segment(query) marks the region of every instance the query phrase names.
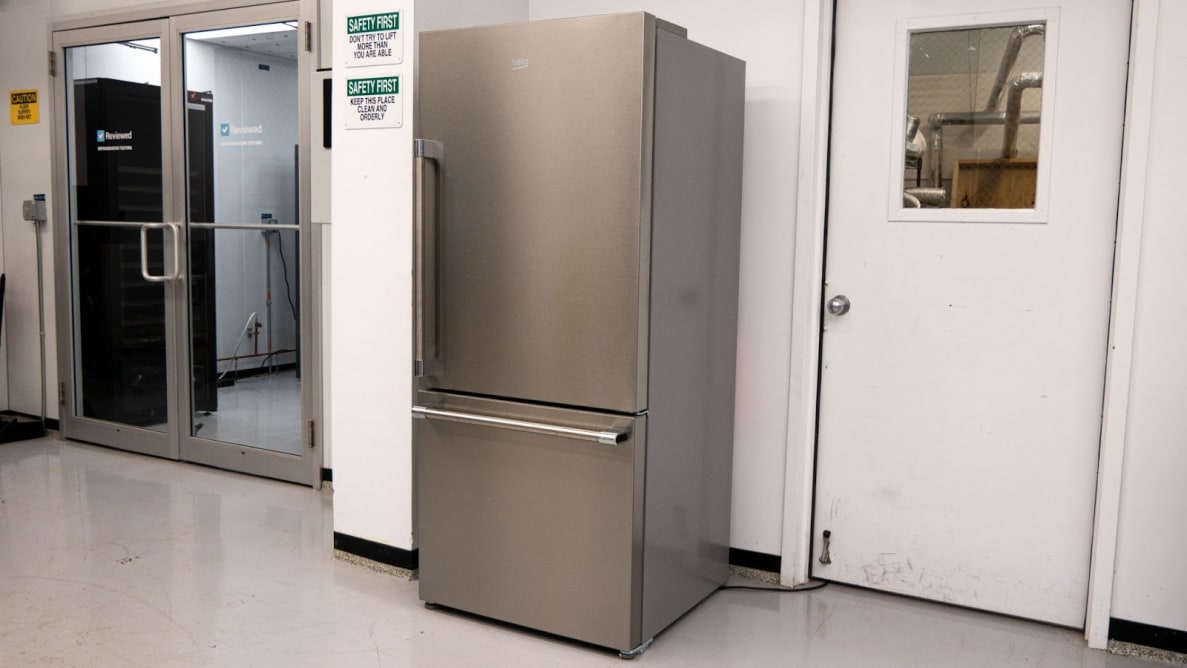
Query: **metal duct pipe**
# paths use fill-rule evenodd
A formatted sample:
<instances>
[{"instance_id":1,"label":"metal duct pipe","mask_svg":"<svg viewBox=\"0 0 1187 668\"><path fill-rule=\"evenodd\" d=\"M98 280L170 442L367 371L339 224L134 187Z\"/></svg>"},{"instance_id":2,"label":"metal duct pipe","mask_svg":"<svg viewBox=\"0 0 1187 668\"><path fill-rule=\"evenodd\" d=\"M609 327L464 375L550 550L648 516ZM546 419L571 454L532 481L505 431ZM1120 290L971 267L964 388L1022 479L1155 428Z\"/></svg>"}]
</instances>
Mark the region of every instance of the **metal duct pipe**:
<instances>
[{"instance_id":1,"label":"metal duct pipe","mask_svg":"<svg viewBox=\"0 0 1187 668\"><path fill-rule=\"evenodd\" d=\"M1045 24L1032 24L1015 28L1012 32L1004 52L994 84L989 95L985 111L996 111L998 107L1002 93L1006 85L1010 73L1018 57L1023 41L1028 37L1035 35L1045 35Z\"/></svg>"},{"instance_id":2,"label":"metal duct pipe","mask_svg":"<svg viewBox=\"0 0 1187 668\"><path fill-rule=\"evenodd\" d=\"M919 116L909 115L907 117L906 142L910 143L914 137L920 125L920 120Z\"/></svg>"},{"instance_id":3,"label":"metal duct pipe","mask_svg":"<svg viewBox=\"0 0 1187 668\"><path fill-rule=\"evenodd\" d=\"M1010 82L1005 115L1005 124L1003 136L1003 143L1002 158L1011 158L1017 155L1016 145L1018 132L1022 117L1021 108L1023 91L1028 88L1041 88L1043 81L1043 74L1039 72L1027 72L1019 75Z\"/></svg>"},{"instance_id":4,"label":"metal duct pipe","mask_svg":"<svg viewBox=\"0 0 1187 668\"><path fill-rule=\"evenodd\" d=\"M904 197L908 196L919 202L921 207L927 208L948 207L948 192L942 188L930 188L920 187L918 188L908 188L904 190Z\"/></svg>"},{"instance_id":5,"label":"metal duct pipe","mask_svg":"<svg viewBox=\"0 0 1187 668\"><path fill-rule=\"evenodd\" d=\"M932 186L938 188L942 186L943 144L943 127L950 125L1001 125L1006 123L1006 112L997 111L993 112L980 111L982 112L955 112L930 114L928 121L931 134L931 148L933 156L932 171ZM1040 122L1040 114L1036 112L1027 112L1020 114L1018 123L1023 124L1036 124Z\"/></svg>"},{"instance_id":6,"label":"metal duct pipe","mask_svg":"<svg viewBox=\"0 0 1187 668\"><path fill-rule=\"evenodd\" d=\"M904 191L903 196L903 208L922 208L922 204L918 198Z\"/></svg>"}]
</instances>

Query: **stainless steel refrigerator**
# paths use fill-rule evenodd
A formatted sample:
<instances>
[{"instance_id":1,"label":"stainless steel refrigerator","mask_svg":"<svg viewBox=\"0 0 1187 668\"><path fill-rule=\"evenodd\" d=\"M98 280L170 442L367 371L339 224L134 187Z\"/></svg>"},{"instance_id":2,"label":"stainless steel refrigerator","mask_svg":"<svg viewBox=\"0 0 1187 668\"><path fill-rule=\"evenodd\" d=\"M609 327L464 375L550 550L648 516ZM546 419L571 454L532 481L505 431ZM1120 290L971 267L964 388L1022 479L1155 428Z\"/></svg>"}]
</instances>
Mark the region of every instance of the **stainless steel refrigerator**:
<instances>
[{"instance_id":1,"label":"stainless steel refrigerator","mask_svg":"<svg viewBox=\"0 0 1187 668\"><path fill-rule=\"evenodd\" d=\"M629 653L638 649L717 588L728 576L745 63L687 39L685 30L647 14L635 13L422 33L419 38L416 267L418 388L414 415L420 595L426 601Z\"/></svg>"}]
</instances>

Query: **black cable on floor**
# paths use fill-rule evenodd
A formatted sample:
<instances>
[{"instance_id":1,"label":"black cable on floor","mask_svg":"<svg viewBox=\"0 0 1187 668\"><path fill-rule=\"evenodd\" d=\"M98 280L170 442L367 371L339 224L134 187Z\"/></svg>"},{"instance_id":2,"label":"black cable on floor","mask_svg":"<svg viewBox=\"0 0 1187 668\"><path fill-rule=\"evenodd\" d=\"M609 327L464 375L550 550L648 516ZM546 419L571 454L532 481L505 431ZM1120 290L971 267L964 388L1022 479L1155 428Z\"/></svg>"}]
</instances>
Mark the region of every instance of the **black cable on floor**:
<instances>
[{"instance_id":1,"label":"black cable on floor","mask_svg":"<svg viewBox=\"0 0 1187 668\"><path fill-rule=\"evenodd\" d=\"M718 590L740 590L763 591L768 591L789 593L810 591L822 588L830 584L826 581L819 581L793 587L771 586L739 585L721 585Z\"/></svg>"},{"instance_id":2,"label":"black cable on floor","mask_svg":"<svg viewBox=\"0 0 1187 668\"><path fill-rule=\"evenodd\" d=\"M293 300L291 292L291 286L289 280L287 263L283 249L283 240L280 235L280 231L276 231L277 237L277 246L280 259L282 263L282 268L284 279L287 300L290 306L294 320L295 321L299 320L296 307Z\"/></svg>"}]
</instances>

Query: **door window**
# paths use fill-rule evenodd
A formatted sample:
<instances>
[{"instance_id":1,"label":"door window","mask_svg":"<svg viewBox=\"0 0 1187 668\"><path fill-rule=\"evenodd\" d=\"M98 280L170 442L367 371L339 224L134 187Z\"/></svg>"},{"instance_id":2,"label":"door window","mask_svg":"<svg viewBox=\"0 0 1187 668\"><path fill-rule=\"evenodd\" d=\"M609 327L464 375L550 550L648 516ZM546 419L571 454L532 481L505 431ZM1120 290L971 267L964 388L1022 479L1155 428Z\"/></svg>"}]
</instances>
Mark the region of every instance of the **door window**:
<instances>
[{"instance_id":1,"label":"door window","mask_svg":"<svg viewBox=\"0 0 1187 668\"><path fill-rule=\"evenodd\" d=\"M74 302L76 311L75 410L81 416L164 432L168 426L165 283L145 279L142 272L154 277L165 276L163 245L176 243L164 225L161 127L160 40L155 38L66 48L65 54L71 235L74 239Z\"/></svg>"},{"instance_id":2,"label":"door window","mask_svg":"<svg viewBox=\"0 0 1187 668\"><path fill-rule=\"evenodd\" d=\"M1045 221L1046 175L1050 130L1044 127L1043 117L1051 118L1051 73L1046 71L1055 26L1047 16L976 25L944 24L913 25L910 21L900 23L902 90L896 92L899 102L892 174L891 219L998 222L1041 222Z\"/></svg>"},{"instance_id":3,"label":"door window","mask_svg":"<svg viewBox=\"0 0 1187 668\"><path fill-rule=\"evenodd\" d=\"M297 23L289 21L185 33L184 40L186 107L187 216L190 236L189 268L192 436L292 454L301 454L301 399L299 234L297 172L298 114Z\"/></svg>"}]
</instances>

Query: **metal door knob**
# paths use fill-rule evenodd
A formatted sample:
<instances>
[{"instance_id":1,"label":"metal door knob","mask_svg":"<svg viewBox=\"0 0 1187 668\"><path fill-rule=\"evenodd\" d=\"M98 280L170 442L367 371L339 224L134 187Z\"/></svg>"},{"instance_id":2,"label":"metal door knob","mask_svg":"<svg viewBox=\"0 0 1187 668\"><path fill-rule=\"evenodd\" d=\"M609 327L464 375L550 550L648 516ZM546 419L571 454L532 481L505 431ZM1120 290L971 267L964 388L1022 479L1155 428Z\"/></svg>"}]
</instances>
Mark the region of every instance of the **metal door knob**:
<instances>
[{"instance_id":1,"label":"metal door knob","mask_svg":"<svg viewBox=\"0 0 1187 668\"><path fill-rule=\"evenodd\" d=\"M848 298L843 295L836 295L827 302L827 309L830 314L839 316L844 315L850 310L851 304Z\"/></svg>"}]
</instances>

